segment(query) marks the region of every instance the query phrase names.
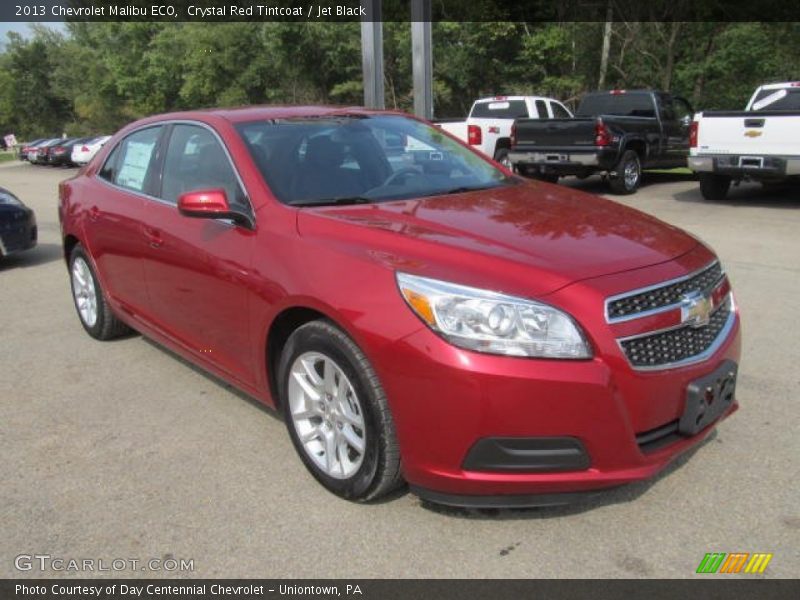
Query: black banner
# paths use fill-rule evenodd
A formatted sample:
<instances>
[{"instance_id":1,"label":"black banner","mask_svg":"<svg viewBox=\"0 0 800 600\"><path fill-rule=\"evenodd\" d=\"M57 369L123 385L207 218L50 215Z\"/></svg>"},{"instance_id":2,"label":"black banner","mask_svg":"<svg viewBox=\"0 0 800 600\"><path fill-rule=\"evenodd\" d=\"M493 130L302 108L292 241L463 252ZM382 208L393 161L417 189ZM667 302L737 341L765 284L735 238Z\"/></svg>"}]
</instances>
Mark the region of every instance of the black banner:
<instances>
[{"instance_id":1,"label":"black banner","mask_svg":"<svg viewBox=\"0 0 800 600\"><path fill-rule=\"evenodd\" d=\"M227 0L4 0L0 5L0 22L120 21L211 22L240 21L349 21L370 20L369 11L373 0ZM488 22L493 21L535 22L600 21L796 21L799 13L795 3L780 0L763 0L757 3L711 0L528 0L430 0L432 21ZM381 21L409 21L411 17L411 0L382 0Z\"/></svg>"},{"instance_id":2,"label":"black banner","mask_svg":"<svg viewBox=\"0 0 800 600\"><path fill-rule=\"evenodd\" d=\"M577 600L634 599L645 598L649 600L699 598L706 600L734 600L743 599L776 600L800 596L800 585L797 580L771 580L712 575L708 579L682 580L286 580L271 579L231 580L123 580L99 579L0 580L0 597L4 600L116 600L129 599L152 600L207 600L226 599L249 600L277 598L289 599L298 598L324 600L347 598L363 600L403 600L410 599L463 600L477 598L492 600Z\"/></svg>"}]
</instances>

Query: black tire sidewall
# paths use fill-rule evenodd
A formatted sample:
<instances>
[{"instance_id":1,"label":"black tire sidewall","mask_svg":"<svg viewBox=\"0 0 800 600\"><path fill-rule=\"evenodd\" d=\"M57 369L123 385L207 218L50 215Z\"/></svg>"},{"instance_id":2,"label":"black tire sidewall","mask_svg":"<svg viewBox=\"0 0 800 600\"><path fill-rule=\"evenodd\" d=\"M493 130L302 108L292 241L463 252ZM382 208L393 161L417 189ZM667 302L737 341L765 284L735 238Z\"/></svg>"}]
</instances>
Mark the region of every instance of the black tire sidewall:
<instances>
[{"instance_id":1,"label":"black tire sidewall","mask_svg":"<svg viewBox=\"0 0 800 600\"><path fill-rule=\"evenodd\" d=\"M494 157L494 161L501 164L513 172L514 168L512 164L509 163L507 166L503 164L503 160L507 158L509 151L507 148L501 148L496 151Z\"/></svg>"},{"instance_id":2,"label":"black tire sidewall","mask_svg":"<svg viewBox=\"0 0 800 600\"><path fill-rule=\"evenodd\" d=\"M376 392L368 378L358 367L358 359L349 347L334 336L330 335L322 325L315 322L298 329L288 340L281 357L278 370L279 393L281 401L281 408L289 434L295 449L308 470L326 488L337 495L350 500L358 500L367 496L374 485L380 461L381 445L378 438L383 435L381 424L375 412ZM290 368L298 356L306 352L318 352L331 358L343 371L352 385L357 396L365 422L366 446L363 461L357 472L349 478L337 479L329 476L318 467L308 455L295 429L288 400L288 382L290 374ZM342 335L347 335L332 325L325 323L327 327L335 330Z\"/></svg>"},{"instance_id":3,"label":"black tire sidewall","mask_svg":"<svg viewBox=\"0 0 800 600\"><path fill-rule=\"evenodd\" d=\"M711 173L703 173L699 176L701 195L707 200L722 200L727 196L731 183L731 179L724 176Z\"/></svg>"}]
</instances>

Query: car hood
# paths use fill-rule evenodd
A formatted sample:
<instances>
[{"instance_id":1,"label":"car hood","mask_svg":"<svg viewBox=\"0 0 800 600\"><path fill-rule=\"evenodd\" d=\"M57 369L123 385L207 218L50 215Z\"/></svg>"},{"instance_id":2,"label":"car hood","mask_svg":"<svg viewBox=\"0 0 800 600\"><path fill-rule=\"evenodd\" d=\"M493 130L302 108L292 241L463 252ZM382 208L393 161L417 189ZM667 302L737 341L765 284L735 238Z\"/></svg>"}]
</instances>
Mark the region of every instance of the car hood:
<instances>
[{"instance_id":1,"label":"car hood","mask_svg":"<svg viewBox=\"0 0 800 600\"><path fill-rule=\"evenodd\" d=\"M698 244L697 240L683 231L639 211L600 197L563 187L535 182L525 182L517 185L459 194L363 205L301 209L298 218L300 235L344 236L349 244L364 244L397 265L411 264L414 270L438 275L455 267L464 272L473 267L496 275L497 259L538 270L538 276L526 286L537 293L547 293L576 281L662 263L687 253ZM332 221L357 227L360 233L344 226L339 232ZM442 264L449 264L449 269L437 268Z\"/></svg>"}]
</instances>

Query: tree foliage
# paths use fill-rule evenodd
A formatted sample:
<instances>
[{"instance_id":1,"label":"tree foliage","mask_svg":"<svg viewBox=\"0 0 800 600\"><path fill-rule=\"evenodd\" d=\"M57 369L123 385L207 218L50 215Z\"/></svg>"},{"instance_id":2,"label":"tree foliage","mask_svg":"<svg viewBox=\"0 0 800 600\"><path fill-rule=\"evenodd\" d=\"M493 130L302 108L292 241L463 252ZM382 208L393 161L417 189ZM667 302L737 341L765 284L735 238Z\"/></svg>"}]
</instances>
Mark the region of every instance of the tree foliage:
<instances>
[{"instance_id":1,"label":"tree foliage","mask_svg":"<svg viewBox=\"0 0 800 600\"><path fill-rule=\"evenodd\" d=\"M149 114L174 110L259 103L325 103L355 105L362 104L360 29L359 23L165 23L113 22L109 23L71 23L65 36L39 27L28 40L11 33L0 57L0 129L25 137L112 131L131 120ZM612 22L605 87L670 89L690 99L698 109L742 108L754 87L765 82L800 78L800 25L796 23L636 22ZM434 45L434 104L437 117L463 116L476 96L520 93L550 95L572 103L598 85L605 23L532 23L499 21L478 23L437 22L432 25ZM411 30L407 22L384 23L384 60L386 103L389 108L412 110Z\"/></svg>"}]
</instances>

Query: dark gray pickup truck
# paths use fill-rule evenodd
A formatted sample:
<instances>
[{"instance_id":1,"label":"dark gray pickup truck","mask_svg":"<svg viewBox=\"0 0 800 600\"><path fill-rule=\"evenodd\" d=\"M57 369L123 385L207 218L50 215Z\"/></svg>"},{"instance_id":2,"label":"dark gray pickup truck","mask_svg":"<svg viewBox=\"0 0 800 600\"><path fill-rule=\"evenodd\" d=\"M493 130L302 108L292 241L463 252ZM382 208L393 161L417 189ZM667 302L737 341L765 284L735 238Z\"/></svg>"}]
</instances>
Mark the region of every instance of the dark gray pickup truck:
<instances>
[{"instance_id":1,"label":"dark gray pickup truck","mask_svg":"<svg viewBox=\"0 0 800 600\"><path fill-rule=\"evenodd\" d=\"M509 157L516 170L524 175L554 182L561 176L574 175L582 178L600 172L607 178L612 191L619 194L633 194L641 184L641 169L686 167L689 150L689 136L693 110L687 100L664 92L641 90L615 90L586 94L573 118L549 119L519 119L515 121Z\"/></svg>"}]
</instances>

